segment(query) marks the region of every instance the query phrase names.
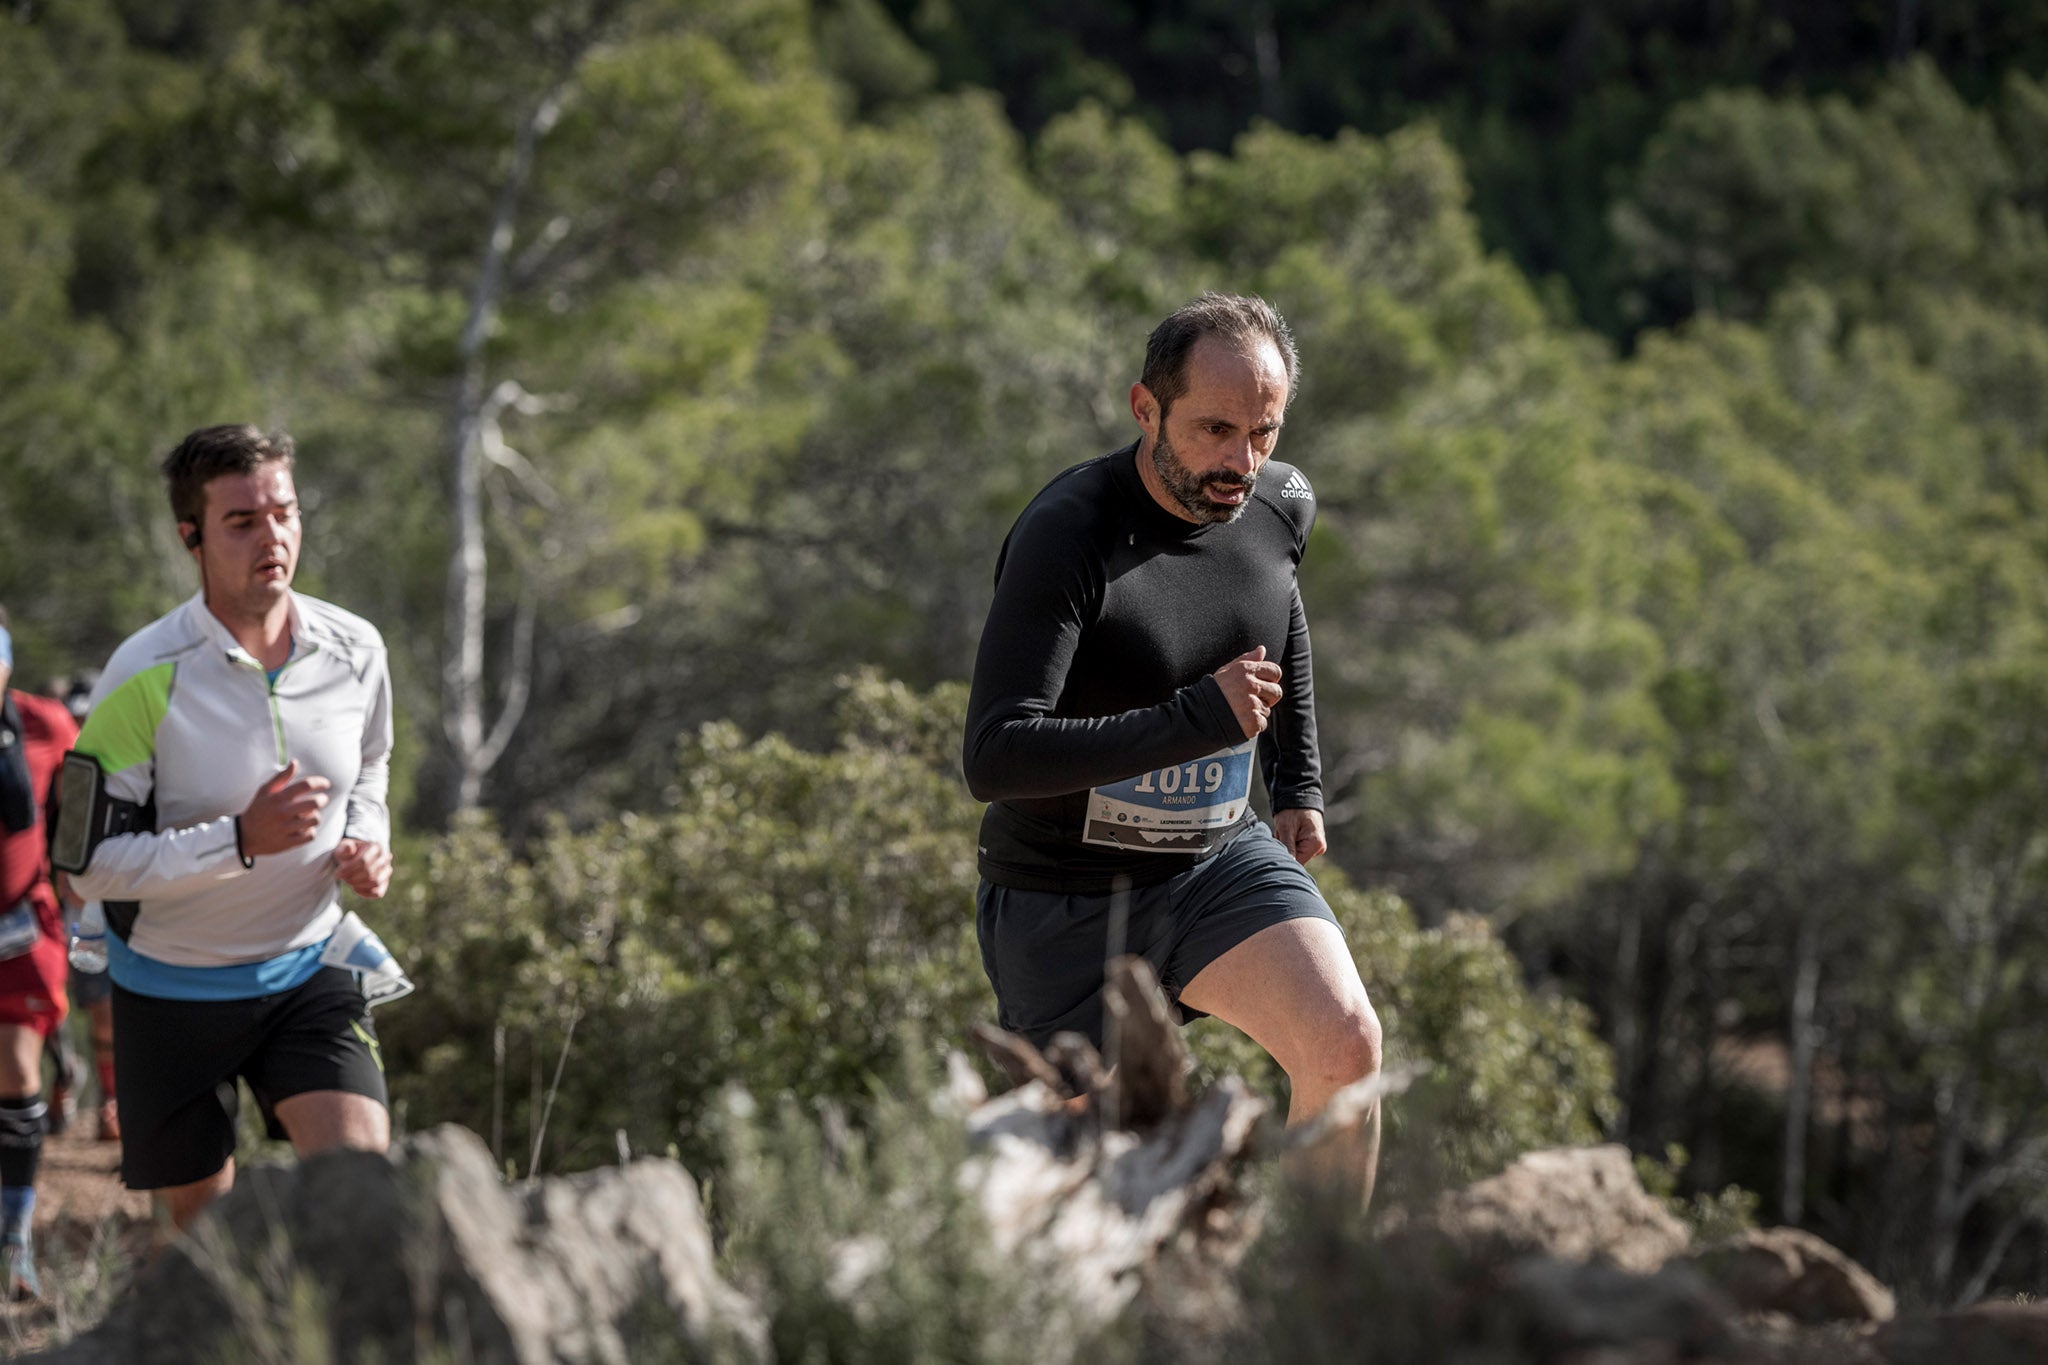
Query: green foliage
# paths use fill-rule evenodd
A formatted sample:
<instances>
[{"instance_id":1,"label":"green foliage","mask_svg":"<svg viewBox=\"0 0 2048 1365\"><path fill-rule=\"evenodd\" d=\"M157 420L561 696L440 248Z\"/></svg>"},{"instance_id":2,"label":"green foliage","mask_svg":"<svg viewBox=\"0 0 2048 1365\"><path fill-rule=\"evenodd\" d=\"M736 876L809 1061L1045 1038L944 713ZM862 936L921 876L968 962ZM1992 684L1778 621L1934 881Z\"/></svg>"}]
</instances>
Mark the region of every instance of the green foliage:
<instances>
[{"instance_id":1,"label":"green foliage","mask_svg":"<svg viewBox=\"0 0 2048 1365\"><path fill-rule=\"evenodd\" d=\"M1385 1016L1399 1053L1428 1060L1434 1070L1421 1084L1435 1130L1429 1138L1441 1167L1456 1177L1474 1177L1497 1170L1525 1150L1595 1141L1611 1116L1612 1065L1582 1006L1556 996L1530 995L1521 984L1518 964L1479 919L1453 917L1441 928L1421 936L1408 960L1388 963ZM1372 955L1374 939L1360 941L1360 953Z\"/></svg>"},{"instance_id":2,"label":"green foliage","mask_svg":"<svg viewBox=\"0 0 2048 1365\"><path fill-rule=\"evenodd\" d=\"M1690 1227L1695 1244L1704 1245L1729 1238L1757 1226L1761 1201L1758 1195L1738 1185L1729 1184L1716 1193L1703 1192L1676 1203L1673 1211Z\"/></svg>"},{"instance_id":3,"label":"green foliage","mask_svg":"<svg viewBox=\"0 0 2048 1365\"><path fill-rule=\"evenodd\" d=\"M774 735L748 745L729 726L711 727L681 750L666 809L574 832L555 827L521 858L481 822L463 826L428 848L380 928L421 988L380 1020L395 1093L413 1126L451 1119L491 1134L501 1159L527 1170L542 1110L553 1104L540 1164L550 1170L607 1160L618 1130L637 1151L676 1148L698 1166L713 1155L714 1097L726 1086L864 1108L903 1029L952 1047L992 1011L973 931L975 807L957 776L954 754L965 697L956 685L925 696L868 675L847 684L837 744L825 754L801 751ZM1526 991L1511 957L1480 920L1464 918L1425 932L1392 895L1358 893L1334 870L1323 875L1330 899L1359 957L1396 1057L1428 1059L1441 1136L1432 1140L1451 1171L1485 1173L1532 1147L1593 1140L1610 1109L1611 1069L1581 1007ZM1196 1045L1209 1071L1270 1072L1270 1063L1236 1031L1206 1024Z\"/></svg>"},{"instance_id":4,"label":"green foliage","mask_svg":"<svg viewBox=\"0 0 2048 1365\"><path fill-rule=\"evenodd\" d=\"M927 55L915 48L891 21L878 0L840 0L835 4L821 7L816 17L820 60L847 84L861 112L868 113L925 92L934 81L935 65Z\"/></svg>"},{"instance_id":5,"label":"green foliage","mask_svg":"<svg viewBox=\"0 0 2048 1365\"><path fill-rule=\"evenodd\" d=\"M1649 1194L1664 1201L1672 1213L1688 1226L1694 1246L1705 1246L1755 1227L1760 1200L1756 1194L1732 1183L1716 1193L1698 1193L1686 1198L1679 1193L1679 1184L1691 1159L1682 1145L1669 1143L1662 1159L1638 1153L1634 1161L1636 1173Z\"/></svg>"},{"instance_id":6,"label":"green foliage","mask_svg":"<svg viewBox=\"0 0 2048 1365\"><path fill-rule=\"evenodd\" d=\"M908 1075L877 1085L855 1127L834 1104L807 1106L788 1096L763 1113L743 1090L724 1096L723 1157L713 1188L715 1213L725 1230L721 1268L767 1311L773 1357L777 1360L1022 1362L1076 1358L1090 1343L1049 1276L1026 1257L1003 1256L992 1242L976 1193L961 1177L968 1153L964 1126L939 1106L931 1080L912 1061Z\"/></svg>"},{"instance_id":7,"label":"green foliage","mask_svg":"<svg viewBox=\"0 0 2048 1365\"><path fill-rule=\"evenodd\" d=\"M80 0L0 15L0 570L24 682L102 662L115 641L192 590L150 459L198 423L247 417L295 431L307 514L302 582L384 626L399 690L399 801L418 830L445 768L438 705L450 529L440 490L481 259L501 227L506 274L475 353L488 391L510 380L487 475L492 660L534 623L527 714L491 778L496 821L417 835L388 916L425 989L390 1016L399 1091L416 1117L463 1116L521 1170L564 1057L543 1165L594 1161L613 1142L710 1152L700 1121L719 1084L857 1097L902 1019L950 1039L985 1007L966 910L974 813L955 790L944 708L864 684L859 722L835 728L835 678L866 666L922 690L967 674L1004 528L1050 474L1131 438L1122 396L1155 319L1201 287L1264 291L1293 319L1306 366L1282 453L1315 483L1321 517L1304 562L1334 860L1369 894L1328 882L1402 1053L1432 1056L1470 1168L1607 1123L1640 1148L1684 1140L1699 1190L1770 1163L1730 1150L1784 1101L1730 1091L1721 1051L1784 1032L1788 1000L1811 999L1807 1038L1846 1106L1804 1142L1838 1239L1913 1263L1960 1237L1929 1291L1949 1293L2048 1253L2035 1152L2042 892L2036 674L2048 620L2048 111L2031 34L1997 6L1885 7L1836 30L1811 7L1742 7L1693 32L1608 3L1499 5L1447 27L1441 7L909 5L908 0L544 0L151 7ZM1593 1002L1616 1054L1617 1110L1577 1017L1521 983L1499 942L1449 915L1463 907L1508 930L1524 962ZM496 225L525 121L556 99L522 192ZM1555 270L1627 352L1572 329Z\"/></svg>"},{"instance_id":8,"label":"green foliage","mask_svg":"<svg viewBox=\"0 0 2048 1365\"><path fill-rule=\"evenodd\" d=\"M1356 1216L1325 1201L1295 1199L1283 1205L1266 1234L1250 1253L1242 1275L1243 1318L1222 1341L1193 1341L1185 1347L1194 1360L1272 1362L1343 1359L1387 1365L1405 1361L1454 1358L1459 1332L1446 1303L1447 1268L1410 1252L1387 1253L1367 1233Z\"/></svg>"},{"instance_id":9,"label":"green foliage","mask_svg":"<svg viewBox=\"0 0 2048 1365\"><path fill-rule=\"evenodd\" d=\"M1325 868L1317 878L1351 946L1384 1030L1388 1065L1420 1061L1430 1068L1408 1097L1392 1106L1389 1147L1394 1165L1416 1160L1402 1149L1427 1146L1431 1179L1462 1182L1494 1173L1526 1150L1596 1141L1613 1115L1612 1064L1585 1008L1560 996L1526 989L1514 958L1480 918L1456 914L1434 929L1419 929L1408 906L1390 893L1357 891L1339 870ZM1256 1045L1228 1025L1202 1020L1188 1031L1201 1077L1240 1074L1261 1084L1284 1115L1284 1077Z\"/></svg>"},{"instance_id":10,"label":"green foliage","mask_svg":"<svg viewBox=\"0 0 2048 1365\"><path fill-rule=\"evenodd\" d=\"M1049 124L1032 148L1039 185L1056 201L1069 224L1081 235L1085 251L1096 260L1101 285L1124 287L1120 303L1141 302L1146 278L1158 276L1161 265L1154 253L1178 240L1182 188L1180 163L1170 150L1137 120L1115 118L1097 103L1088 102Z\"/></svg>"},{"instance_id":11,"label":"green foliage","mask_svg":"<svg viewBox=\"0 0 2048 1365\"><path fill-rule=\"evenodd\" d=\"M396 1094L415 1127L450 1118L491 1134L500 1158L527 1171L557 1062L566 1057L539 1164L548 1169L588 1166L609 1156L618 1131L638 1150L678 1149L695 1165L711 1155L714 1096L729 1083L763 1094L856 1100L883 1073L898 1031L915 1026L931 1038L960 1039L988 1007L971 925L973 813L955 777L929 762L934 720L910 717L900 689L867 679L849 690L841 741L831 753L806 753L773 736L747 745L730 726L712 726L681 750L666 810L610 821L582 834L555 826L520 859L482 822L460 828L430 848L381 930L422 988L381 1023ZM933 702L937 716L956 717L965 701L956 687ZM510 1133L496 1116L510 1112L524 1132Z\"/></svg>"},{"instance_id":12,"label":"green foliage","mask_svg":"<svg viewBox=\"0 0 2048 1365\"><path fill-rule=\"evenodd\" d=\"M1616 239L1608 211L1614 187L1645 156L1660 157L1659 132L1693 98L1865 95L1908 58L1984 103L2004 93L2002 115L2022 131L2033 108L2010 94L2048 59L2041 26L2024 8L1978 0L1937 6L1766 1L1703 11L1624 0L1541 0L1463 7L1411 2L1350 6L1282 1L1254 6L1197 0L1164 7L1103 0L1018 7L995 0L887 0L898 22L934 57L941 83L998 89L1019 126L1035 132L1086 100L1147 121L1176 149L1221 149L1261 121L1320 138L1353 129L1378 136L1428 120L1439 127L1472 175L1476 214L1491 242L1511 253L1523 272L1567 286L1586 319L1610 334L1634 331L1646 319L1629 311L1632 277L1616 268ZM1769 258L1768 242L1803 231L1791 216L1774 214L1771 193L1701 220L1713 230L1697 254L1732 244L1735 257ZM1757 127L1741 155L1790 186L1825 182L1799 154L1811 145L1799 127ZM1968 211L1926 195L1908 208L1908 217ZM1683 317L1699 302L1675 296L1658 300ZM1753 233L1744 233L1743 209L1758 209ZM1876 220L1866 236L1884 236L1892 225ZM1672 181L1681 190L1686 171L1674 163ZM1923 120L1912 131L1940 134ZM1711 157L1697 178L1712 179Z\"/></svg>"},{"instance_id":13,"label":"green foliage","mask_svg":"<svg viewBox=\"0 0 2048 1365\"><path fill-rule=\"evenodd\" d=\"M1617 228L1636 278L1705 309L1755 317L1782 289L1797 281L1826 283L1856 307L1887 309L1903 294L2040 285L2041 245L2013 212L2014 168L1992 113L1969 108L1929 62L1916 60L1891 77L1863 109L1843 100L1773 101L1754 91L1727 91L1681 107L1650 143L1637 195L1621 208ZM2014 86L2014 104L2025 106L2025 87Z\"/></svg>"},{"instance_id":14,"label":"green foliage","mask_svg":"<svg viewBox=\"0 0 2048 1365\"><path fill-rule=\"evenodd\" d=\"M2048 840L2040 817L2048 797L2037 756L2048 737L2048 680L2038 648L1975 667L1956 679L1920 735L1915 758L1898 776L1906 828L1921 850L1907 902L1920 911L1912 928L1893 923L1878 954L1897 1004L1887 1014L1888 1050L1908 1073L1925 1079L1949 1105L1969 1110L1984 1146L1982 1185L2019 1184L2004 1197L2023 1208L2035 1191L2025 1173L2038 1140L2038 1115L2048 1103L2048 1080L2032 1061L2048 1043L2048 988L2038 967L2048 952L2040 911L2048 902Z\"/></svg>"}]
</instances>

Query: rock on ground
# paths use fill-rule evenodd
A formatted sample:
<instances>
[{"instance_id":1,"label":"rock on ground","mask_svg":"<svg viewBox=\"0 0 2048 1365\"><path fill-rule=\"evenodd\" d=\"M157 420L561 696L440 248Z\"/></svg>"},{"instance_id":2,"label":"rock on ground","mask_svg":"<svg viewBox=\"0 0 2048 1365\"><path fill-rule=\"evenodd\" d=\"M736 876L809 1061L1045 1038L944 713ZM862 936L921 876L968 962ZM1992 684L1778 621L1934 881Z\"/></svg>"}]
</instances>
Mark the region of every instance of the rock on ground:
<instances>
[{"instance_id":1,"label":"rock on ground","mask_svg":"<svg viewBox=\"0 0 2048 1365\"><path fill-rule=\"evenodd\" d=\"M1524 1155L1500 1174L1441 1198L1429 1221L1457 1246L1473 1253L1539 1252L1579 1262L1599 1255L1628 1271L1649 1275L1687 1248L1689 1235L1684 1225L1643 1189L1627 1148L1611 1144L1597 1147L1542 1150Z\"/></svg>"},{"instance_id":2,"label":"rock on ground","mask_svg":"<svg viewBox=\"0 0 2048 1365\"><path fill-rule=\"evenodd\" d=\"M662 1360L715 1349L744 1358L765 1356L766 1325L749 1301L715 1274L710 1234L689 1174L674 1162L656 1160L514 1187L503 1183L481 1138L446 1125L402 1141L389 1156L344 1152L243 1172L235 1188L147 1269L99 1328L45 1358L55 1362L185 1362L197 1359L303 1359L309 1335L337 1361L455 1359L480 1365Z\"/></svg>"},{"instance_id":3,"label":"rock on ground","mask_svg":"<svg viewBox=\"0 0 2048 1365\"><path fill-rule=\"evenodd\" d=\"M1687 1258L1738 1307L1748 1312L1779 1313L1804 1323L1839 1321L1883 1323L1895 1316L1895 1297L1864 1268L1817 1236L1794 1227L1748 1230L1692 1254Z\"/></svg>"},{"instance_id":4,"label":"rock on ground","mask_svg":"<svg viewBox=\"0 0 2048 1365\"><path fill-rule=\"evenodd\" d=\"M1926 1315L1896 1322L1878 1333L1877 1343L1888 1365L2048 1365L2048 1303L1987 1302L1957 1311Z\"/></svg>"}]
</instances>

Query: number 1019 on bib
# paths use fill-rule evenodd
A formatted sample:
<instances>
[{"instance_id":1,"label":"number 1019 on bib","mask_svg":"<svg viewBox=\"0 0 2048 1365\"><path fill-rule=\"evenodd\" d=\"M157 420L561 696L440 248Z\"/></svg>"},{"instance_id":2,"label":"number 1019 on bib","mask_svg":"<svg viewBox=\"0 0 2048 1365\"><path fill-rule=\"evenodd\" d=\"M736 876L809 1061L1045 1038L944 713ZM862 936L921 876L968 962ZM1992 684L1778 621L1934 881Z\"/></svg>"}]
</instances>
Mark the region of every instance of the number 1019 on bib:
<instances>
[{"instance_id":1,"label":"number 1019 on bib","mask_svg":"<svg viewBox=\"0 0 2048 1365\"><path fill-rule=\"evenodd\" d=\"M1207 853L1243 816L1247 807L1256 740L1247 740L1237 746L1182 764L1160 768L1089 791L1083 841L1090 844L1169 853Z\"/></svg>"}]
</instances>

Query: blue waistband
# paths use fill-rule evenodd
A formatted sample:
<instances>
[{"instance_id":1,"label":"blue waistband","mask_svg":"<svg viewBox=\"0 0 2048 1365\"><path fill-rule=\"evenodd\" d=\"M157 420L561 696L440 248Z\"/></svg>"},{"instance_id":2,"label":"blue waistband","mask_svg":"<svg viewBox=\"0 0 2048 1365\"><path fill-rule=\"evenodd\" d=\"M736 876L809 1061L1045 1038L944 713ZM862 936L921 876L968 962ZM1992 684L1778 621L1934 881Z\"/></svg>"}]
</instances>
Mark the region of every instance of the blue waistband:
<instances>
[{"instance_id":1,"label":"blue waistband","mask_svg":"<svg viewBox=\"0 0 2048 1365\"><path fill-rule=\"evenodd\" d=\"M259 962L210 967L182 966L164 963L136 951L116 935L107 936L108 970L114 983L135 994L168 999L210 1001L249 999L295 989L318 971L326 940Z\"/></svg>"}]
</instances>

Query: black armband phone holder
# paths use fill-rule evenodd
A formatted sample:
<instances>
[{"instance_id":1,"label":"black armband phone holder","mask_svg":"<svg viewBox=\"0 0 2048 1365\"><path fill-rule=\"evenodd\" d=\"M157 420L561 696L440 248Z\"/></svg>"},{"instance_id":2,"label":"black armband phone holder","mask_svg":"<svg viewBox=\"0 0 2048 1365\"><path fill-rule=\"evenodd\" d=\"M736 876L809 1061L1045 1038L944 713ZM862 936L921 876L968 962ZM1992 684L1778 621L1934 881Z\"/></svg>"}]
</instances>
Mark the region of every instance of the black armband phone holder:
<instances>
[{"instance_id":1,"label":"black armband phone holder","mask_svg":"<svg viewBox=\"0 0 2048 1365\"><path fill-rule=\"evenodd\" d=\"M139 831L153 832L153 820L146 805L114 798L107 793L104 771L96 757L73 750L65 755L59 775L56 796L56 819L50 823L50 858L53 868L71 874L86 872L96 847L107 837Z\"/></svg>"}]
</instances>

